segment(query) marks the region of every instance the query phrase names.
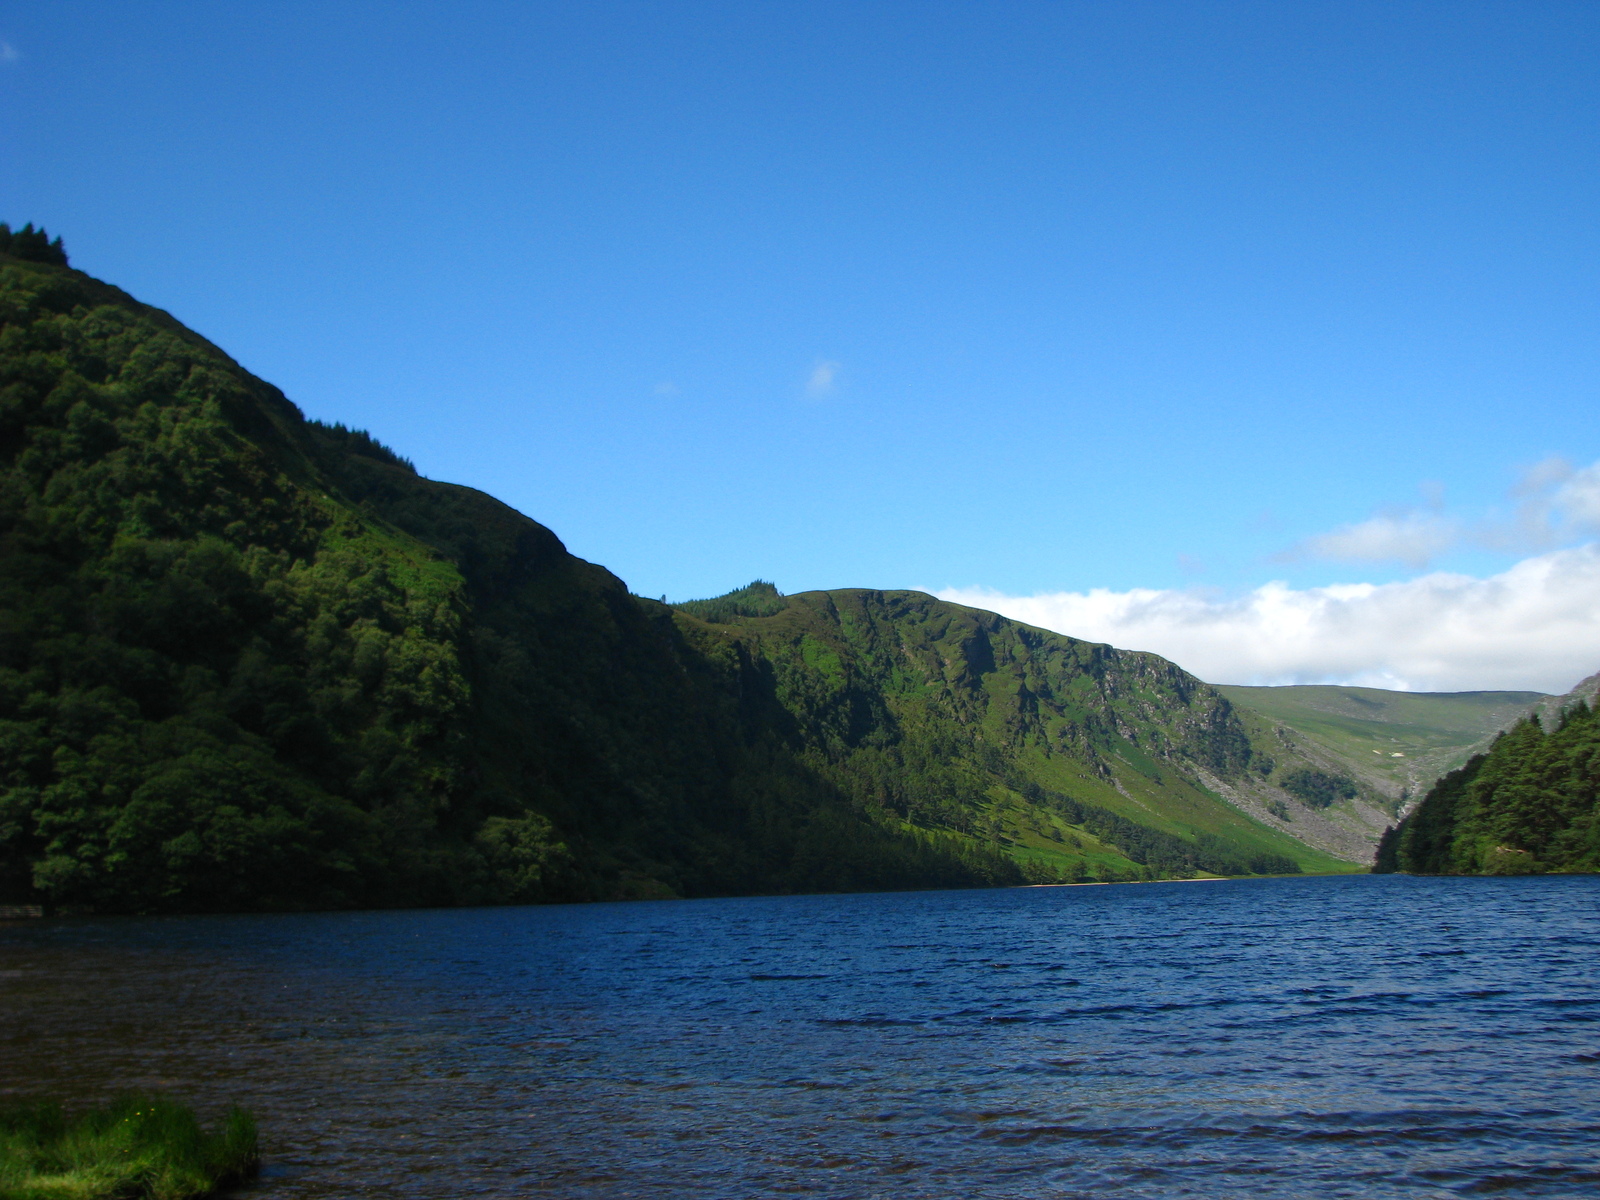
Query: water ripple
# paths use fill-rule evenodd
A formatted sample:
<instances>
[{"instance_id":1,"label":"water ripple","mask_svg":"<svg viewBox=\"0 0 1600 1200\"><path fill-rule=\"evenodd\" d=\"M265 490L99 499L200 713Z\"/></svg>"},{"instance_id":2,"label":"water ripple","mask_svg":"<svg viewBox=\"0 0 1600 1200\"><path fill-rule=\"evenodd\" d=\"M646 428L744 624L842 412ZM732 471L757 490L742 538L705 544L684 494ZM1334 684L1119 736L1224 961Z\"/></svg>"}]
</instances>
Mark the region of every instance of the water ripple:
<instances>
[{"instance_id":1,"label":"water ripple","mask_svg":"<svg viewBox=\"0 0 1600 1200\"><path fill-rule=\"evenodd\" d=\"M1358 877L1128 887L759 899L526 909L34 922L0 926L0 1092L91 1099L123 1087L163 1087L213 1110L237 1100L261 1115L270 1169L252 1194L282 1200L334 1197L634 1197L736 1200L795 1192L833 1198L1031 1198L1588 1196L1600 1189L1599 881L1590 877L1485 880Z\"/></svg>"}]
</instances>

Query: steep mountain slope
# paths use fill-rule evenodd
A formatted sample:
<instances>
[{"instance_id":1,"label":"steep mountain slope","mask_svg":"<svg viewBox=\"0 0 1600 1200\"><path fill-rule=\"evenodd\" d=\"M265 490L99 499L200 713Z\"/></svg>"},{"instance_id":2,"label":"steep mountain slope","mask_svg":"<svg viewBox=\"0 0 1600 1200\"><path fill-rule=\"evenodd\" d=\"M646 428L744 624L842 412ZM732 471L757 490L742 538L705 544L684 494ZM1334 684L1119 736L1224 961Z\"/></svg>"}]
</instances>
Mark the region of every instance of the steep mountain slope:
<instances>
[{"instance_id":1,"label":"steep mountain slope","mask_svg":"<svg viewBox=\"0 0 1600 1200\"><path fill-rule=\"evenodd\" d=\"M606 570L571 557L551 532L475 490L428 481L364 433L307 422L287 399L168 316L68 267L58 241L0 257L0 901L134 911L442 903L974 884L1046 879L1339 868L1339 862L1296 841L1270 813L1252 726L1218 693L1162 660L1080 643L913 594L858 592L738 598L720 612L639 600Z\"/></svg>"},{"instance_id":2,"label":"steep mountain slope","mask_svg":"<svg viewBox=\"0 0 1600 1200\"><path fill-rule=\"evenodd\" d=\"M1433 874L1516 874L1600 871L1600 719L1591 707L1597 677L1591 677L1557 702L1541 703L1539 714L1523 720L1496 739L1486 753L1473 756L1464 766L1442 777L1401 824L1382 839L1375 870Z\"/></svg>"},{"instance_id":3,"label":"steep mountain slope","mask_svg":"<svg viewBox=\"0 0 1600 1200\"><path fill-rule=\"evenodd\" d=\"M1566 711L1576 706L1581 701L1593 708L1600 693L1600 673L1595 673L1583 679L1567 693L1557 696L1545 696L1534 706L1532 713L1546 730L1554 729L1559 725ZM1510 728L1510 722L1503 728Z\"/></svg>"},{"instance_id":4,"label":"steep mountain slope","mask_svg":"<svg viewBox=\"0 0 1600 1200\"><path fill-rule=\"evenodd\" d=\"M1231 704L1215 690L1157 656L1083 642L917 593L850 590L782 596L760 583L726 597L680 605L680 611L703 614L751 659L771 668L775 693L824 771L855 795L905 823L986 838L1026 861L1071 871L1091 841L1111 840L1126 854L1089 860L1120 870L1136 865L1242 873L1265 856L1295 857L1311 866L1303 844L1218 798L1214 787L1223 780L1246 792L1259 788L1259 759ZM1135 837L1151 843L1135 853L1128 848Z\"/></svg>"}]
</instances>

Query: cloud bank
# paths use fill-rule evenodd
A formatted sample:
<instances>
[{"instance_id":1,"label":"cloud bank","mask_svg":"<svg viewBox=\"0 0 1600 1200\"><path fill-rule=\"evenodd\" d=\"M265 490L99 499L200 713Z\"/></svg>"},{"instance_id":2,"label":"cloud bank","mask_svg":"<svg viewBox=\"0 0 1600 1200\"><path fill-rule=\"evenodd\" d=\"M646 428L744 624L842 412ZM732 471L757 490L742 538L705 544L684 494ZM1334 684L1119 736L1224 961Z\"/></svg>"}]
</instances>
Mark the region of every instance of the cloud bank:
<instances>
[{"instance_id":1,"label":"cloud bank","mask_svg":"<svg viewBox=\"0 0 1600 1200\"><path fill-rule=\"evenodd\" d=\"M1075 637L1158 653L1211 683L1271 684L1332 682L1418 691L1531 690L1561 693L1600 668L1600 542L1528 557L1501 574L1486 578L1437 572L1393 584L1352 584L1299 589L1274 581L1232 600L1195 591L1142 589L1012 596L984 588L947 588L936 593L940 598L984 609ZM1586 491L1585 472L1564 481Z\"/></svg>"}]
</instances>

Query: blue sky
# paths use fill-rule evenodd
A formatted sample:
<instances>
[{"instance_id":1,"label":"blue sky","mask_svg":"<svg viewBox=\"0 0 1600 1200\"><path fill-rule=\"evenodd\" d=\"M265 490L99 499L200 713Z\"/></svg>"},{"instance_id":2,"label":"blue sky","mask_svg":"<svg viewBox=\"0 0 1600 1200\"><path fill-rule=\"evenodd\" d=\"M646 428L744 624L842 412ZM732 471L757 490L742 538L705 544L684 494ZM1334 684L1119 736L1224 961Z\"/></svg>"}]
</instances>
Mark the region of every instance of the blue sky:
<instances>
[{"instance_id":1,"label":"blue sky","mask_svg":"<svg viewBox=\"0 0 1600 1200\"><path fill-rule=\"evenodd\" d=\"M1438 569L1489 582L1540 556L1583 551L1600 525L1583 506L1582 469L1600 459L1599 6L1561 3L543 4L0 4L0 218L61 232L76 265L171 311L319 417L369 428L432 476L481 487L552 527L576 553L609 566L641 593L688 599L769 577L785 589L917 586L1008 599L1137 590L1236 607L1273 580L1307 596L1336 583L1403 587ZM1516 686L1515 668L1392 671L1384 662L1231 665L1224 652L1211 677L1388 679L1395 686ZM1600 626L1572 636L1600 668ZM1119 640L1117 624L1077 631Z\"/></svg>"}]
</instances>

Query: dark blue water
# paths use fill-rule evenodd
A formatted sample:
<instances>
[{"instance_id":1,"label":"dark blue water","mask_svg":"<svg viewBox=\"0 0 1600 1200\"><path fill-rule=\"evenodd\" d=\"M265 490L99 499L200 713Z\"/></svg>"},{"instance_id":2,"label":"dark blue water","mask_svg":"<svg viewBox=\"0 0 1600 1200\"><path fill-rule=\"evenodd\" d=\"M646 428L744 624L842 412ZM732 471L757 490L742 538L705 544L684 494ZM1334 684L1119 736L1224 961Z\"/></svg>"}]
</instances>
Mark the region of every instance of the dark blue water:
<instances>
[{"instance_id":1,"label":"dark blue water","mask_svg":"<svg viewBox=\"0 0 1600 1200\"><path fill-rule=\"evenodd\" d=\"M0 928L0 1090L92 1098L118 1087L162 1087L211 1109L235 1099L258 1112L271 1164L257 1197L464 1196L653 1197L1303 1197L1586 1196L1600 1193L1600 878L1451 879L1343 878L597 905L560 908L22 923Z\"/></svg>"}]
</instances>

